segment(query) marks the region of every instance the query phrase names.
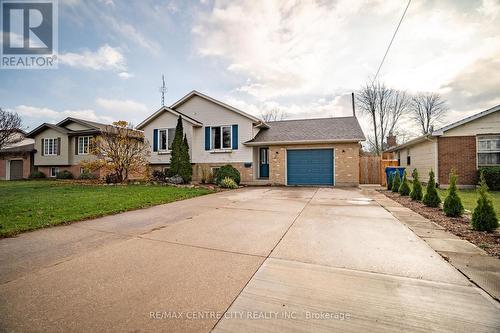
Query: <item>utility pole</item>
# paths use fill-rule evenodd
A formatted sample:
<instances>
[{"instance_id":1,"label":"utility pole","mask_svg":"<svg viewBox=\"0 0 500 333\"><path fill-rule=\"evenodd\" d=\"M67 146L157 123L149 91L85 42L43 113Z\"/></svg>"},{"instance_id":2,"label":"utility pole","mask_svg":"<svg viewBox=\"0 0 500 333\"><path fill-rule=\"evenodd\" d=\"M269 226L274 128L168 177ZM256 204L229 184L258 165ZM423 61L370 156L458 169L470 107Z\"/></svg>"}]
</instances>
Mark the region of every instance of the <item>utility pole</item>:
<instances>
[{"instance_id":1,"label":"utility pole","mask_svg":"<svg viewBox=\"0 0 500 333\"><path fill-rule=\"evenodd\" d=\"M165 83L164 76L162 73L162 85L159 89L159 90L161 94L161 105L162 107L165 106L165 93L167 90Z\"/></svg>"}]
</instances>

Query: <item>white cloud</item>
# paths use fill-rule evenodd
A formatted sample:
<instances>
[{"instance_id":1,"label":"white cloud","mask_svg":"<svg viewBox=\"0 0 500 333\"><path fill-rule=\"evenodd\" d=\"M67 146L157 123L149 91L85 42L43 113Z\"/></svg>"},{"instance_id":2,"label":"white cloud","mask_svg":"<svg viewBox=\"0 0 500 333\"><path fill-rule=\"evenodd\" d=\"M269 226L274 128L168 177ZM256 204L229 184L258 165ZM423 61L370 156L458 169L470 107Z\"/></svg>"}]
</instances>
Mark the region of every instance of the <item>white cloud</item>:
<instances>
[{"instance_id":1,"label":"white cloud","mask_svg":"<svg viewBox=\"0 0 500 333\"><path fill-rule=\"evenodd\" d=\"M220 58L226 62L228 71L248 80L236 90L262 101L301 96L328 96L340 91L356 89L370 76L374 75L405 4L399 0L339 0L333 3L321 1L241 1L217 1L211 10L199 14L197 21L192 30L196 41L196 50L200 56ZM436 90L445 85L463 70L485 55L500 49L500 39L498 35L499 20L484 25L484 16L496 13L496 2L484 0L482 4L450 2L412 2L406 17L382 69L381 76L390 86L412 90Z\"/></svg>"},{"instance_id":2,"label":"white cloud","mask_svg":"<svg viewBox=\"0 0 500 333\"><path fill-rule=\"evenodd\" d=\"M109 116L97 114L94 110L89 109L75 110L69 110L57 111L49 108L24 105L19 105L8 111L13 111L19 114L23 118L24 122L33 126L37 126L42 122L46 122L55 123L60 121L67 117L73 117L91 121L110 123L114 120Z\"/></svg>"},{"instance_id":3,"label":"white cloud","mask_svg":"<svg viewBox=\"0 0 500 333\"><path fill-rule=\"evenodd\" d=\"M127 72L121 72L117 74L119 75L118 76L123 79L128 79L133 77L135 76L131 73Z\"/></svg>"},{"instance_id":4,"label":"white cloud","mask_svg":"<svg viewBox=\"0 0 500 333\"><path fill-rule=\"evenodd\" d=\"M135 114L146 113L148 110L147 106L138 102L131 100L124 100L112 99L98 98L96 101L97 106L104 110L118 114Z\"/></svg>"},{"instance_id":5,"label":"white cloud","mask_svg":"<svg viewBox=\"0 0 500 333\"><path fill-rule=\"evenodd\" d=\"M80 53L65 53L60 55L59 60L61 64L79 68L87 68L95 70L112 70L125 71L127 66L125 58L119 48L114 48L106 44L97 50L98 51L93 52L89 50L85 50Z\"/></svg>"}]
</instances>

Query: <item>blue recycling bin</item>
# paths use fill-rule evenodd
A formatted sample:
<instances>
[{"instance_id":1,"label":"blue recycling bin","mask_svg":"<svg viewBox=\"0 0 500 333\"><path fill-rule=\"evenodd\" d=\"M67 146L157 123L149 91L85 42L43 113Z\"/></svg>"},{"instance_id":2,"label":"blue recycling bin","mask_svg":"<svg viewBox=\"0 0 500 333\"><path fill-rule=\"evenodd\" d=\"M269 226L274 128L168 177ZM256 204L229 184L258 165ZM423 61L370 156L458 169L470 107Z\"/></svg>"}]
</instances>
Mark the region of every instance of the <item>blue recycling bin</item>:
<instances>
[{"instance_id":1,"label":"blue recycling bin","mask_svg":"<svg viewBox=\"0 0 500 333\"><path fill-rule=\"evenodd\" d=\"M386 183L390 182L389 181L389 176L391 173L398 172L400 173L400 178L402 179L403 177L405 168L403 167L394 167L388 166L390 167L386 167L385 171L386 175Z\"/></svg>"}]
</instances>

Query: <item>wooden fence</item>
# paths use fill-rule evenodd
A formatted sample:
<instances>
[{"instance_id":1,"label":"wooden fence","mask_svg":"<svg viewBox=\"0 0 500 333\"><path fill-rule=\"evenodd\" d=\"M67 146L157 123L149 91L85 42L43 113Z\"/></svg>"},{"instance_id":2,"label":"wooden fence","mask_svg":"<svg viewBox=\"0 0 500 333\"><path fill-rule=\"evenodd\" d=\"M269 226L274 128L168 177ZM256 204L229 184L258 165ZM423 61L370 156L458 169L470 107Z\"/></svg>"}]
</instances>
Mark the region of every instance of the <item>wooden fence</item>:
<instances>
[{"instance_id":1,"label":"wooden fence","mask_svg":"<svg viewBox=\"0 0 500 333\"><path fill-rule=\"evenodd\" d=\"M359 180L360 184L380 184L384 186L386 185L385 168L388 166L397 166L397 160L387 159L381 159L381 157L376 155L360 155L359 164Z\"/></svg>"}]
</instances>

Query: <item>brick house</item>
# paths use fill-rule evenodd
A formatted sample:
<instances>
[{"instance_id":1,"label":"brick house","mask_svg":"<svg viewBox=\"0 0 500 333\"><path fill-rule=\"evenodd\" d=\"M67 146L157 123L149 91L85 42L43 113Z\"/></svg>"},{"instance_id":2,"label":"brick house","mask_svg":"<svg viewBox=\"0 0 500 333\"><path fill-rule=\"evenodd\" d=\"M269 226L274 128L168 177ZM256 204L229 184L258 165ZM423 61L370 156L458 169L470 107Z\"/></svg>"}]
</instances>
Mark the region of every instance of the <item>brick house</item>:
<instances>
[{"instance_id":1,"label":"brick house","mask_svg":"<svg viewBox=\"0 0 500 333\"><path fill-rule=\"evenodd\" d=\"M0 180L16 180L28 178L31 172L34 171L34 155L36 151L33 140L26 138L26 133L20 130L17 133L19 141L0 150Z\"/></svg>"},{"instance_id":2,"label":"brick house","mask_svg":"<svg viewBox=\"0 0 500 333\"><path fill-rule=\"evenodd\" d=\"M416 168L419 172L420 177L425 183L428 179L428 174L431 169L435 172L437 182L441 185L447 186L450 170L455 169L458 176L457 183L462 186L472 186L477 184L477 171L479 167L492 166L500 166L500 104L494 107L446 126L431 133L414 139L384 151L388 153L392 153L394 158L398 160L399 165L407 168L409 177L412 170Z\"/></svg>"},{"instance_id":3,"label":"brick house","mask_svg":"<svg viewBox=\"0 0 500 333\"><path fill-rule=\"evenodd\" d=\"M144 131L145 138L149 141L152 152L149 159L151 169L164 170L169 168L172 142L178 117L181 117L185 134L189 144L191 161L193 166L193 180L198 182L221 166L229 164L239 170L242 183L246 184L352 186L359 184L359 152L360 144L365 138L358 121L356 117L290 120L267 122L236 108L196 91L192 91L169 107L162 107L138 125L137 129Z\"/></svg>"}]
</instances>

